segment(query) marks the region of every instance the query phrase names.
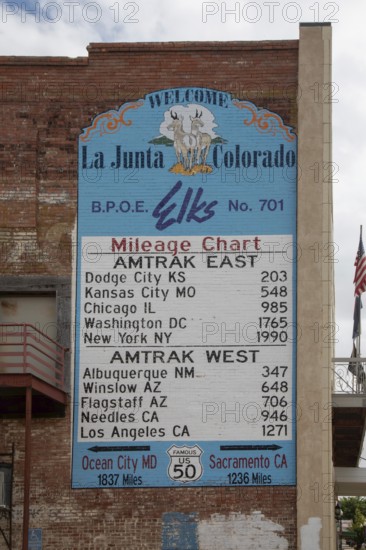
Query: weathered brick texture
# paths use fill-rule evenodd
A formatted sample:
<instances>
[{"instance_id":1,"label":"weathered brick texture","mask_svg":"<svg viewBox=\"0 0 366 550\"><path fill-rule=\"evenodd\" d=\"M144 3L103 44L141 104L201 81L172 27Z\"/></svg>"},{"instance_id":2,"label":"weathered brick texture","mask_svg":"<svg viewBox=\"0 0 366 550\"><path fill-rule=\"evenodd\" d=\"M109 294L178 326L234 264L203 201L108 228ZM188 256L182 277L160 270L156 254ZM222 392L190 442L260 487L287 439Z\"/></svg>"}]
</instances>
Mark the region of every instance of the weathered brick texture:
<instances>
[{"instance_id":1,"label":"weathered brick texture","mask_svg":"<svg viewBox=\"0 0 366 550\"><path fill-rule=\"evenodd\" d=\"M116 109L124 102L136 100L153 91L172 87L201 86L228 91L238 98L253 101L256 105L280 114L285 123L297 128L296 97L297 93L298 41L235 43L93 44L88 47L89 57L73 59L61 58L0 57L0 214L0 236L1 274L23 276L42 275L71 277L71 246L77 199L77 141L82 128L88 126L97 114L110 109ZM287 540L289 550L296 549L296 487L137 489L110 490L104 489L70 490L71 449L71 413L68 405L66 418L32 419L32 475L30 527L43 527L44 550L161 549L163 536L175 546L173 533L170 537L166 513L183 514L204 529L225 528L225 516L234 522L259 510L266 520L282 526L281 536ZM16 449L13 517L14 549L21 548L24 441L24 421L20 419L0 419L0 451L9 450L13 441Z\"/></svg>"}]
</instances>

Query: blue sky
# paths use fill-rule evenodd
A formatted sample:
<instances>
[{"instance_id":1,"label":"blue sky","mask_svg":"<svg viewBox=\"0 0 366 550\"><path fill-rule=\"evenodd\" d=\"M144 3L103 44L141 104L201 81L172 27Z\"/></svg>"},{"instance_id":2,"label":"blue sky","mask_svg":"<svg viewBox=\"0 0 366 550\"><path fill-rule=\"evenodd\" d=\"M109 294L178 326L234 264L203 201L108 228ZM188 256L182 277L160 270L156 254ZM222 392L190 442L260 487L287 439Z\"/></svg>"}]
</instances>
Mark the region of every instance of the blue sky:
<instances>
[{"instance_id":1,"label":"blue sky","mask_svg":"<svg viewBox=\"0 0 366 550\"><path fill-rule=\"evenodd\" d=\"M364 134L366 123L366 77L364 53L366 45L364 22L366 18L366 4L355 0L344 2L312 1L291 2L282 0L249 2L233 1L202 2L198 0L140 0L134 1L100 0L93 2L61 0L36 2L27 0L27 2L1 2L0 55L51 55L76 57L87 55L86 47L91 42L229 40L298 39L300 22L331 22L333 29L333 74L332 78L334 95L333 112L333 159L335 171L334 192L334 238L336 253L336 321L338 326L336 356L350 355L352 344L353 283L354 261L358 243L360 225L364 223L366 232L366 190L363 160L366 156L366 140ZM366 329L363 338L366 356Z\"/></svg>"}]
</instances>

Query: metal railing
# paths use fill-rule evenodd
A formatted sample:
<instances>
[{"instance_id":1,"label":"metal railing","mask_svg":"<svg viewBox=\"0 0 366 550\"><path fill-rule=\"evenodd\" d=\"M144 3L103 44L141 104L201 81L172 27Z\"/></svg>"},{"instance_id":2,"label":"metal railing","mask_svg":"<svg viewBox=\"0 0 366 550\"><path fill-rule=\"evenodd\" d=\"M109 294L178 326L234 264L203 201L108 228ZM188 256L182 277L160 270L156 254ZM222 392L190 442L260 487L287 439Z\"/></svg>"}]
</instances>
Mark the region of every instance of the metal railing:
<instances>
[{"instance_id":1,"label":"metal railing","mask_svg":"<svg viewBox=\"0 0 366 550\"><path fill-rule=\"evenodd\" d=\"M333 358L333 365L334 376L333 385L333 392L338 393L360 395L366 394L366 358L355 358Z\"/></svg>"},{"instance_id":2,"label":"metal railing","mask_svg":"<svg viewBox=\"0 0 366 550\"><path fill-rule=\"evenodd\" d=\"M64 366L66 349L57 342L31 324L26 323L20 324L12 323L0 324L0 374L31 374L47 382L53 386L62 389L64 388Z\"/></svg>"}]
</instances>

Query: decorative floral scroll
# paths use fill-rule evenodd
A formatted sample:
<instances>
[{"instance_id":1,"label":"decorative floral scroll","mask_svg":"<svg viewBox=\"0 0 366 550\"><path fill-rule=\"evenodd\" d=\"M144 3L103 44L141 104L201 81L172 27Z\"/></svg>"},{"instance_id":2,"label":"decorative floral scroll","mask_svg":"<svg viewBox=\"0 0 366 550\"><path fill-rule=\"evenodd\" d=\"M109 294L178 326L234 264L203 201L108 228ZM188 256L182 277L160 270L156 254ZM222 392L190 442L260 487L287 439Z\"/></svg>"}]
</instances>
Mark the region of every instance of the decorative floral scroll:
<instances>
[{"instance_id":1,"label":"decorative floral scroll","mask_svg":"<svg viewBox=\"0 0 366 550\"><path fill-rule=\"evenodd\" d=\"M247 112L243 122L247 127L253 124L257 127L258 131L265 134L270 134L274 136L280 133L287 142L295 141L296 137L292 131L291 127L284 125L284 124L280 116L265 109L257 109L255 105L246 101L233 100L233 105L240 109L245 109Z\"/></svg>"},{"instance_id":2,"label":"decorative floral scroll","mask_svg":"<svg viewBox=\"0 0 366 550\"><path fill-rule=\"evenodd\" d=\"M101 114L94 119L92 125L85 129L83 134L79 139L84 142L90 141L93 135L97 134L102 135L115 133L119 130L120 126L130 126L133 122L130 120L125 120L124 116L128 110L140 108L145 102L141 100L137 102L122 105L118 111L112 110Z\"/></svg>"}]
</instances>

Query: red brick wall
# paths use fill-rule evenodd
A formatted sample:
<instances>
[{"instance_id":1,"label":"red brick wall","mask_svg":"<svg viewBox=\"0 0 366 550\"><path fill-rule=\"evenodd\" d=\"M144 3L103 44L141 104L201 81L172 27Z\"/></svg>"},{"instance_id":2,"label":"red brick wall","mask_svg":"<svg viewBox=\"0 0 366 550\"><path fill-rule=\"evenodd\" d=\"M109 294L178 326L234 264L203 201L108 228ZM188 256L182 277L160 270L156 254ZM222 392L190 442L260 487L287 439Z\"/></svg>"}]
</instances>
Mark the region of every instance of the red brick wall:
<instances>
[{"instance_id":1,"label":"red brick wall","mask_svg":"<svg viewBox=\"0 0 366 550\"><path fill-rule=\"evenodd\" d=\"M88 58L0 58L0 115L3 122L0 128L0 275L34 275L71 276L71 232L75 221L77 182L77 142L79 133L100 112L117 108L124 102L137 99L155 90L183 86L202 86L231 92L234 96L252 101L258 106L279 113L287 124L297 127L296 103L298 59L298 41L248 43L102 44L90 45ZM70 490L71 436L70 406L65 419L34 419L32 429L32 477L30 526L43 528L44 548L54 550L161 549L164 513L195 514L195 521L220 522L231 513L249 516L258 509L265 517L284 528L280 535L288 540L288 550L296 549L296 489L292 487L209 488L94 490ZM16 448L13 520L14 549L21 548L22 502L24 446L24 421L1 419L0 424L0 453L9 450L13 441Z\"/></svg>"},{"instance_id":2,"label":"red brick wall","mask_svg":"<svg viewBox=\"0 0 366 550\"><path fill-rule=\"evenodd\" d=\"M65 419L33 419L32 430L32 454L30 512L30 528L43 528L43 549L48 550L143 550L157 550L161 548L163 514L169 512L187 514L196 513L198 522L212 518L212 523L223 521L222 517L234 513L248 516L255 511L260 511L268 519L284 528L278 535L288 540L288 550L296 550L296 491L295 487L199 488L131 489L99 489L70 490L70 465L71 459L70 416ZM24 422L18 420L4 421L0 425L0 449L9 448L15 442L15 485L13 521L14 550L21 549L23 472L24 462ZM269 550L275 550L269 546L257 546ZM238 548L228 543L227 549Z\"/></svg>"}]
</instances>

